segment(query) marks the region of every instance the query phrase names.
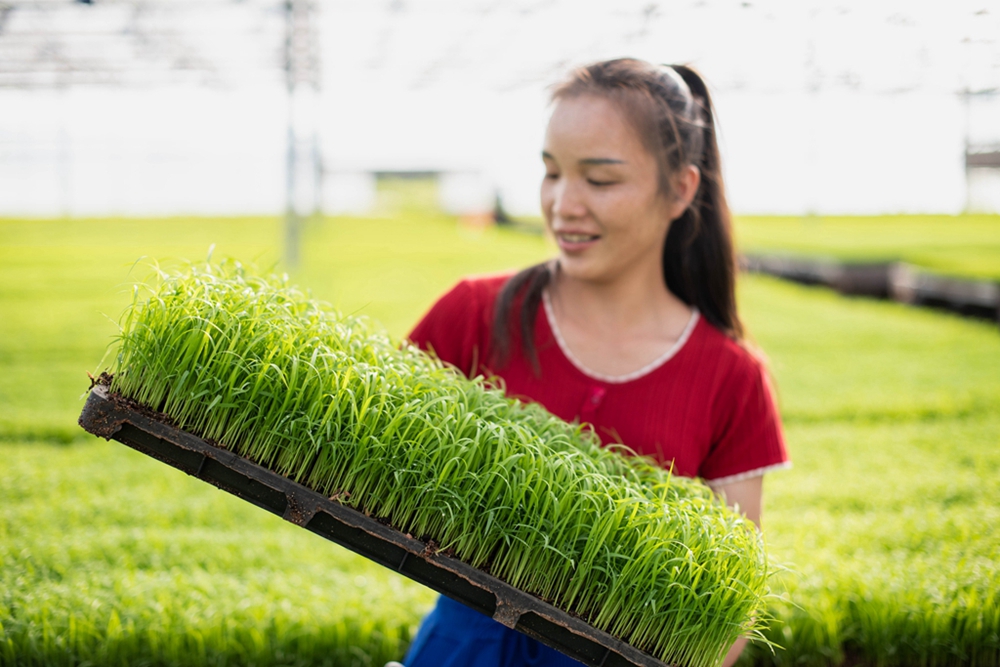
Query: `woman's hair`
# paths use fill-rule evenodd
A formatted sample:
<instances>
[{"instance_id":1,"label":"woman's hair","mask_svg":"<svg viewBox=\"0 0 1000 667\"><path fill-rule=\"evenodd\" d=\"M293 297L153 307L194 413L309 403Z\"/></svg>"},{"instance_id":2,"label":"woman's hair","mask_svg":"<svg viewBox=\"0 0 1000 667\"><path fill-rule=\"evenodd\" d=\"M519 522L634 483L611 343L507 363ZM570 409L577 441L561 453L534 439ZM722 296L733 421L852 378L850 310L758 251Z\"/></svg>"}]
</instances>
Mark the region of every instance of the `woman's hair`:
<instances>
[{"instance_id":1,"label":"woman's hair","mask_svg":"<svg viewBox=\"0 0 1000 667\"><path fill-rule=\"evenodd\" d=\"M742 341L744 331L737 314L735 295L736 264L731 235L731 219L724 193L711 100L705 83L695 71L685 66L657 66L636 59L616 59L579 68L553 90L552 101L588 95L609 99L623 112L658 165L661 192L670 197L672 177L689 164L700 170L700 184L690 206L670 226L662 253L663 275L667 288L687 305L697 308L705 319L734 340ZM505 365L515 344L521 345L537 373L538 363L533 334L542 293L553 276L549 262L520 271L503 286L496 303L493 322L491 363L497 367Z\"/></svg>"}]
</instances>

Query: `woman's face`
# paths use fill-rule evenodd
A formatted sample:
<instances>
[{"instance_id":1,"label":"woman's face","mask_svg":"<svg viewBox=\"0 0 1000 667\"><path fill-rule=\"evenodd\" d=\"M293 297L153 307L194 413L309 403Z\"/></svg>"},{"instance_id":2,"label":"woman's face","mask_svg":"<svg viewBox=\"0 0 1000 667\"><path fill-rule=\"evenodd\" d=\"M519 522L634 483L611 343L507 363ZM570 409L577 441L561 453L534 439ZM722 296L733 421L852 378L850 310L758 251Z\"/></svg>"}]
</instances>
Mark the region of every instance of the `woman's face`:
<instances>
[{"instance_id":1,"label":"woman's face","mask_svg":"<svg viewBox=\"0 0 1000 667\"><path fill-rule=\"evenodd\" d=\"M569 277L595 283L612 282L633 271L647 271L662 275L661 254L670 222L683 212L684 205L660 191L657 162L645 148L633 127L613 103L600 97L586 95L559 100L552 113L544 140L543 156L546 172L541 188L541 204L546 223L559 248L560 269Z\"/></svg>"}]
</instances>

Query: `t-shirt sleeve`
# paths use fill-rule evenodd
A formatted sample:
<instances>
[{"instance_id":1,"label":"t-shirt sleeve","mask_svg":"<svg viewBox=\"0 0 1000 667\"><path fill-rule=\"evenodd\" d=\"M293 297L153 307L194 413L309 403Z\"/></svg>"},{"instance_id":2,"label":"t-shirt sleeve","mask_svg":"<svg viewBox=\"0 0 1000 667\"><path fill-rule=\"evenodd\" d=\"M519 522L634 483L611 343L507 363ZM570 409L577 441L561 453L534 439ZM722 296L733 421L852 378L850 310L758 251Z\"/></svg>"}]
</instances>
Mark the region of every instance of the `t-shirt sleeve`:
<instances>
[{"instance_id":1,"label":"t-shirt sleeve","mask_svg":"<svg viewBox=\"0 0 1000 667\"><path fill-rule=\"evenodd\" d=\"M716 406L715 431L712 445L699 470L699 476L711 485L725 484L762 475L766 472L790 466L772 386L765 367L747 354L735 367L725 382Z\"/></svg>"},{"instance_id":2,"label":"t-shirt sleeve","mask_svg":"<svg viewBox=\"0 0 1000 667\"><path fill-rule=\"evenodd\" d=\"M473 284L464 279L439 299L416 325L407 338L421 349L432 353L445 362L454 366L469 377L476 375L481 362L481 300Z\"/></svg>"}]
</instances>

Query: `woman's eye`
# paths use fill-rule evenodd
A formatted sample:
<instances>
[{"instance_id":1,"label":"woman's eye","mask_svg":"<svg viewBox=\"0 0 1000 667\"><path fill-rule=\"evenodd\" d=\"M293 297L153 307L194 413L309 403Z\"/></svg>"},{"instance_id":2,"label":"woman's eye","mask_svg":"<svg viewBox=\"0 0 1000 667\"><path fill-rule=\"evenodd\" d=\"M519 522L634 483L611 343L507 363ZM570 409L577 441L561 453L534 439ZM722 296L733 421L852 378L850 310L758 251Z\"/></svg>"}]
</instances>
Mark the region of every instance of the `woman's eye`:
<instances>
[{"instance_id":1,"label":"woman's eye","mask_svg":"<svg viewBox=\"0 0 1000 667\"><path fill-rule=\"evenodd\" d=\"M545 176L546 179L554 179L558 178L559 174L557 173L546 173Z\"/></svg>"},{"instance_id":2,"label":"woman's eye","mask_svg":"<svg viewBox=\"0 0 1000 667\"><path fill-rule=\"evenodd\" d=\"M615 181L601 181L592 179L588 179L588 181L591 185L598 186L606 186L615 184Z\"/></svg>"}]
</instances>

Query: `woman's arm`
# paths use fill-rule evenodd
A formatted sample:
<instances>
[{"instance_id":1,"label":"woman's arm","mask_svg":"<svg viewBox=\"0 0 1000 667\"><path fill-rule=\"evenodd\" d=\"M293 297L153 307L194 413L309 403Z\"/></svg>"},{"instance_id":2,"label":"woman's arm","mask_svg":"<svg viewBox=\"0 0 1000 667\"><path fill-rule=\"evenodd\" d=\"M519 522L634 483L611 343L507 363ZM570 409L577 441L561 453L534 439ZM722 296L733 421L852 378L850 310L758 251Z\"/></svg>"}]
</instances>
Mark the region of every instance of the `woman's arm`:
<instances>
[{"instance_id":1,"label":"woman's arm","mask_svg":"<svg viewBox=\"0 0 1000 667\"><path fill-rule=\"evenodd\" d=\"M763 475L748 479L711 487L714 491L724 499L728 506L737 510L760 527L761 523L762 503L762 489ZM730 649L722 663L723 667L731 667L737 660L747 642L747 638L739 638Z\"/></svg>"},{"instance_id":2,"label":"woman's arm","mask_svg":"<svg viewBox=\"0 0 1000 667\"><path fill-rule=\"evenodd\" d=\"M714 492L725 500L726 504L730 507L736 509L756 524L759 528L761 524L762 502L762 488L763 474L748 479L717 485L710 485Z\"/></svg>"}]
</instances>

